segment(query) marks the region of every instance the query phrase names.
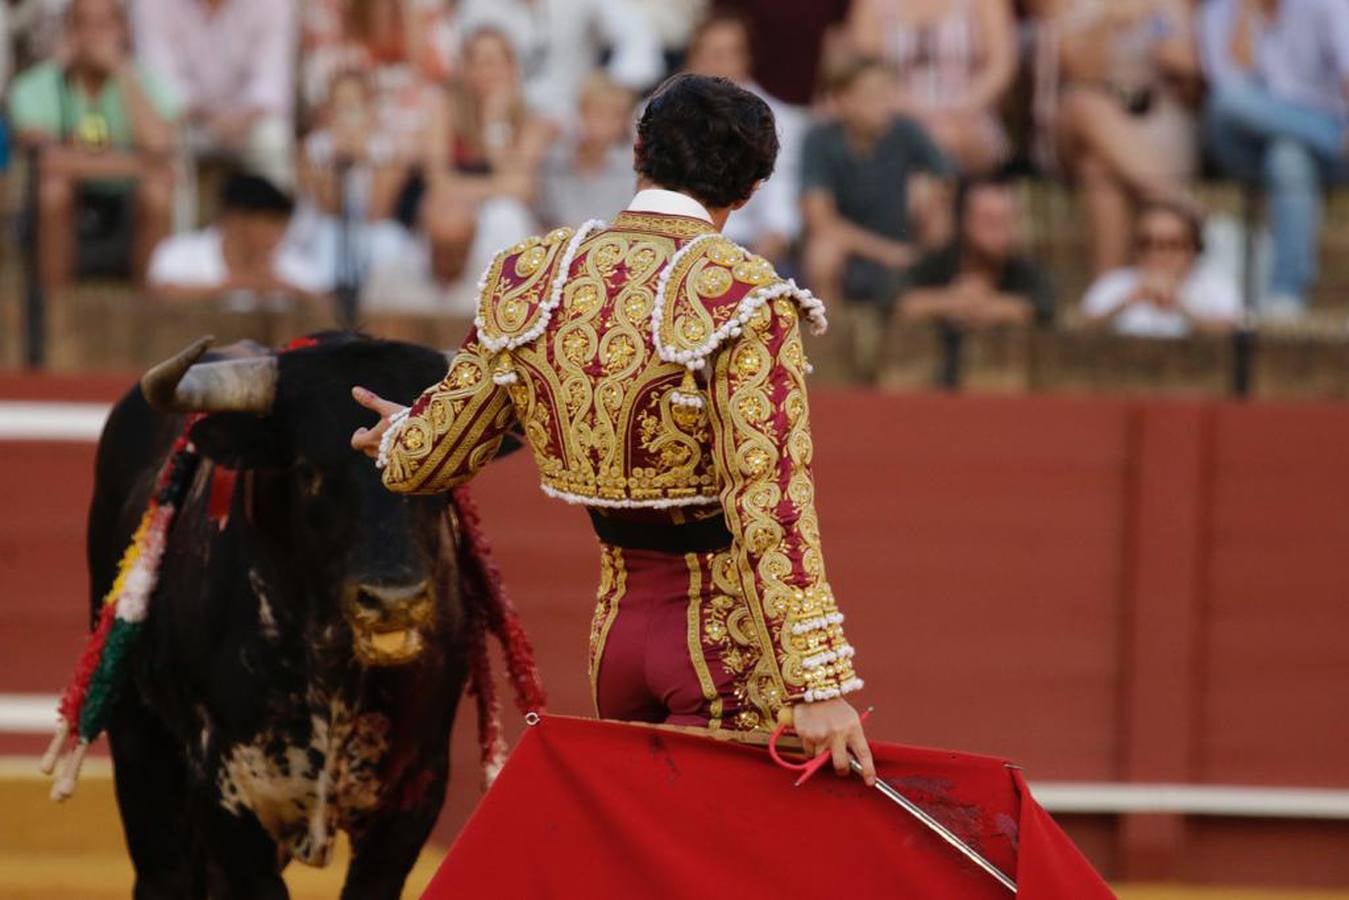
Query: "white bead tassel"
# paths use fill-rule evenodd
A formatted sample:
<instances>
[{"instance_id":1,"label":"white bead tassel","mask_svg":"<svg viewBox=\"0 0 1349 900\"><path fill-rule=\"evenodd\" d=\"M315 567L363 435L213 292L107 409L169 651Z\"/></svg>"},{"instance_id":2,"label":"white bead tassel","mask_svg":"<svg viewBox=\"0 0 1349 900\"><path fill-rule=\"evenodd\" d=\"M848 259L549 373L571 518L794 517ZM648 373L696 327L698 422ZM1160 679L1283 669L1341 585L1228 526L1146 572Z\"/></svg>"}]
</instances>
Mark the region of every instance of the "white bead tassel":
<instances>
[{"instance_id":1,"label":"white bead tassel","mask_svg":"<svg viewBox=\"0 0 1349 900\"><path fill-rule=\"evenodd\" d=\"M376 467L382 470L387 466L389 453L404 422L410 414L410 408L405 408L391 417L389 426L381 437L376 460Z\"/></svg>"}]
</instances>

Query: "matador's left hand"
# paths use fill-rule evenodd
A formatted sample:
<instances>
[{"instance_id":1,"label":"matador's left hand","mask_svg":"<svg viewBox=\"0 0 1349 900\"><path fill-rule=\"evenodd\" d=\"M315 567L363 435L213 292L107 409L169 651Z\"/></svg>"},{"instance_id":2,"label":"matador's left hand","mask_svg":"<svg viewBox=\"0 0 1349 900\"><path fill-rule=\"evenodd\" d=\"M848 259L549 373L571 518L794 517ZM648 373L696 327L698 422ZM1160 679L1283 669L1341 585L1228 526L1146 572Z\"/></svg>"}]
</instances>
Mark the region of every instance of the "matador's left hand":
<instances>
[{"instance_id":1,"label":"matador's left hand","mask_svg":"<svg viewBox=\"0 0 1349 900\"><path fill-rule=\"evenodd\" d=\"M352 434L351 443L352 448L363 453L372 458L377 457L382 437L390 426L391 418L405 409L402 405L386 400L369 390L358 386L352 388L353 398L361 405L379 414L381 420L372 428L359 428Z\"/></svg>"}]
</instances>

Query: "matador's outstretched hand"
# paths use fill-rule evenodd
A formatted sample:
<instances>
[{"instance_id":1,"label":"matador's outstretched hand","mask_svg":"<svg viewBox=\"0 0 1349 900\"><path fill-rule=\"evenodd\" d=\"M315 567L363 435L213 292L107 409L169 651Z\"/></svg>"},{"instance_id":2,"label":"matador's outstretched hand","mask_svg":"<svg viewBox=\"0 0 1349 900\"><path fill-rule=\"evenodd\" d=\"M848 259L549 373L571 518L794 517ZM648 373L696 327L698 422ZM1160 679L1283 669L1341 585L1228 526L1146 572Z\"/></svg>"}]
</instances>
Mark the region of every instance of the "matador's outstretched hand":
<instances>
[{"instance_id":1,"label":"matador's outstretched hand","mask_svg":"<svg viewBox=\"0 0 1349 900\"><path fill-rule=\"evenodd\" d=\"M382 437L390 426L392 417L403 411L405 407L395 402L386 400L371 391L356 385L352 390L352 394L357 403L379 414L381 418L377 424L370 428L360 427L352 434L351 443L352 448L363 453L372 458L377 457Z\"/></svg>"}]
</instances>

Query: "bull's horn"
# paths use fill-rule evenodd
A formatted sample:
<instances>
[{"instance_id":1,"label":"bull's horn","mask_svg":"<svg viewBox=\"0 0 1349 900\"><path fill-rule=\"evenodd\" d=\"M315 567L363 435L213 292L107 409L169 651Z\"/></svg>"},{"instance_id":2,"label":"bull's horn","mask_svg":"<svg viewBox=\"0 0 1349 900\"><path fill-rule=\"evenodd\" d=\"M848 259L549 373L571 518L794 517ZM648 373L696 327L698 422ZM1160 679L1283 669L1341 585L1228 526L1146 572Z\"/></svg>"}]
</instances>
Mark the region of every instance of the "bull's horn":
<instances>
[{"instance_id":1,"label":"bull's horn","mask_svg":"<svg viewBox=\"0 0 1349 900\"><path fill-rule=\"evenodd\" d=\"M250 357L202 363L197 362L211 344L212 338L205 336L171 358L149 370L141 380L142 393L153 408L163 411L192 412L250 412L262 415L270 411L275 395L277 376L277 364L274 356Z\"/></svg>"}]
</instances>

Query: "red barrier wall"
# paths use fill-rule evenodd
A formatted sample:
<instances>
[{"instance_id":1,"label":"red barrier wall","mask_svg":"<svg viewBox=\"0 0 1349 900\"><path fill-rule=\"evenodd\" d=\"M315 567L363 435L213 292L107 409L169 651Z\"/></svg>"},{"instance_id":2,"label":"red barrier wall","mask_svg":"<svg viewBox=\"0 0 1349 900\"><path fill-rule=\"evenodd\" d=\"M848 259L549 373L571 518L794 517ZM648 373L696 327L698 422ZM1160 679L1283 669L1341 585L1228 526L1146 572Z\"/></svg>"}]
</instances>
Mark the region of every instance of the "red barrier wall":
<instances>
[{"instance_id":1,"label":"red barrier wall","mask_svg":"<svg viewBox=\"0 0 1349 900\"><path fill-rule=\"evenodd\" d=\"M1344 548L1349 547L1349 408L1036 396L1006 398L821 392L813 398L819 504L829 574L846 613L877 737L1007 755L1023 763L1034 780L1138 780L1349 787L1349 719L1343 715L1349 667L1349 575ZM0 585L0 659L6 660L2 691L55 691L64 682L78 644L85 598L82 532L92 446L0 444ZM503 571L535 641L556 712L590 711L583 661L595 575L594 542L582 513L540 496L529 460L521 453L485 472L476 492ZM1067 824L1096 862L1111 876L1349 885L1349 827L1332 823L1259 822L1173 817L1077 817ZM455 742L457 780L440 835L447 838L475 800L472 722L464 717ZM53 390L0 379L0 396L51 394Z\"/></svg>"}]
</instances>

